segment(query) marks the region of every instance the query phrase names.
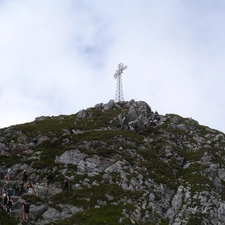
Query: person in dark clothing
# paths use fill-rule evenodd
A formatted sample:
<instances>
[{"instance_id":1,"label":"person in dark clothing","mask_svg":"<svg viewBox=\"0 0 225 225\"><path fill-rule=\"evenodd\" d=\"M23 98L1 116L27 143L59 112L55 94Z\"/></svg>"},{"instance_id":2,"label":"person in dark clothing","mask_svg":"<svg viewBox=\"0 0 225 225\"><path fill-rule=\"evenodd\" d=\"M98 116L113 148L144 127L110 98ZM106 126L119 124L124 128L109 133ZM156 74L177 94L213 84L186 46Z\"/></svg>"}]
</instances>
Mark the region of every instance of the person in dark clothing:
<instances>
[{"instance_id":1,"label":"person in dark clothing","mask_svg":"<svg viewBox=\"0 0 225 225\"><path fill-rule=\"evenodd\" d=\"M30 209L30 205L29 204L24 202L25 203L22 203L23 214L22 218L23 216L23 220L28 220L28 217Z\"/></svg>"},{"instance_id":2,"label":"person in dark clothing","mask_svg":"<svg viewBox=\"0 0 225 225\"><path fill-rule=\"evenodd\" d=\"M47 175L47 180L46 187L49 186L50 188L53 182L53 176L52 172L49 172L48 177Z\"/></svg>"},{"instance_id":3,"label":"person in dark clothing","mask_svg":"<svg viewBox=\"0 0 225 225\"><path fill-rule=\"evenodd\" d=\"M27 175L27 171L26 168L23 172L23 179L22 177L23 182L27 182L28 174Z\"/></svg>"},{"instance_id":4,"label":"person in dark clothing","mask_svg":"<svg viewBox=\"0 0 225 225\"><path fill-rule=\"evenodd\" d=\"M65 178L64 182L63 189L64 192L68 192L69 190L69 184L67 180Z\"/></svg>"},{"instance_id":5,"label":"person in dark clothing","mask_svg":"<svg viewBox=\"0 0 225 225\"><path fill-rule=\"evenodd\" d=\"M136 123L134 126L134 130L137 134L138 132L138 127Z\"/></svg>"},{"instance_id":6,"label":"person in dark clothing","mask_svg":"<svg viewBox=\"0 0 225 225\"><path fill-rule=\"evenodd\" d=\"M69 130L70 134L71 135L75 134L75 129L70 128Z\"/></svg>"},{"instance_id":7,"label":"person in dark clothing","mask_svg":"<svg viewBox=\"0 0 225 225\"><path fill-rule=\"evenodd\" d=\"M3 196L2 206L5 211L7 211L7 205L9 202L9 195L6 193L4 193Z\"/></svg>"},{"instance_id":8,"label":"person in dark clothing","mask_svg":"<svg viewBox=\"0 0 225 225\"><path fill-rule=\"evenodd\" d=\"M150 119L149 124L150 122L150 127L154 126L153 125L153 119Z\"/></svg>"},{"instance_id":9,"label":"person in dark clothing","mask_svg":"<svg viewBox=\"0 0 225 225\"><path fill-rule=\"evenodd\" d=\"M9 185L9 183L7 182L3 185L3 189L2 192L7 193L8 193Z\"/></svg>"},{"instance_id":10,"label":"person in dark clothing","mask_svg":"<svg viewBox=\"0 0 225 225\"><path fill-rule=\"evenodd\" d=\"M18 196L22 196L23 193L25 193L24 184L22 180L20 180L19 185Z\"/></svg>"},{"instance_id":11,"label":"person in dark clothing","mask_svg":"<svg viewBox=\"0 0 225 225\"><path fill-rule=\"evenodd\" d=\"M11 199L9 195L8 201L6 205L6 212L11 213L12 208L13 204L12 200Z\"/></svg>"},{"instance_id":12,"label":"person in dark clothing","mask_svg":"<svg viewBox=\"0 0 225 225\"><path fill-rule=\"evenodd\" d=\"M13 185L13 194L14 196L18 194L19 189L19 185L17 180Z\"/></svg>"},{"instance_id":13,"label":"person in dark clothing","mask_svg":"<svg viewBox=\"0 0 225 225\"><path fill-rule=\"evenodd\" d=\"M33 145L36 146L38 142L36 139L34 140L33 141Z\"/></svg>"}]
</instances>

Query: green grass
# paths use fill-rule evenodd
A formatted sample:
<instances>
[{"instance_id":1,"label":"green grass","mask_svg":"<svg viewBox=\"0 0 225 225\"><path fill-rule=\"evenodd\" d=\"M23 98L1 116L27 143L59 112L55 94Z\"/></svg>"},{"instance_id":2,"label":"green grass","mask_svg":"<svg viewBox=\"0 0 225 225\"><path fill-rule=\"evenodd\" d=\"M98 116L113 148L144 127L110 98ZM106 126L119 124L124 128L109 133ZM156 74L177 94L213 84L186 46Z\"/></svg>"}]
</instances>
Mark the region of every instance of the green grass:
<instances>
[{"instance_id":1,"label":"green grass","mask_svg":"<svg viewBox=\"0 0 225 225\"><path fill-rule=\"evenodd\" d=\"M99 140L104 141L109 144L111 144L115 142L118 138L122 137L138 144L143 142L143 138L135 133L136 132L121 130L109 130L107 131L90 131L75 135L72 136L72 140L75 142L79 142L78 143L85 140L86 141L92 141Z\"/></svg>"},{"instance_id":2,"label":"green grass","mask_svg":"<svg viewBox=\"0 0 225 225\"><path fill-rule=\"evenodd\" d=\"M53 166L57 166L59 164L55 163L55 156L58 156L64 153L66 149L61 143L57 141L52 143L48 141L46 141L36 147L35 150L35 151L39 151L41 152L40 159L39 161L35 161L32 165L33 168L38 169L47 168L51 169Z\"/></svg>"},{"instance_id":3,"label":"green grass","mask_svg":"<svg viewBox=\"0 0 225 225\"><path fill-rule=\"evenodd\" d=\"M202 214L194 215L192 214L190 217L189 221L188 221L187 225L198 225L202 224L203 220L203 215Z\"/></svg>"},{"instance_id":4,"label":"green grass","mask_svg":"<svg viewBox=\"0 0 225 225\"><path fill-rule=\"evenodd\" d=\"M182 178L182 180L183 180L190 185L191 185L191 192L193 193L197 191L197 192L207 190L209 191L210 190L214 187L213 182L211 181L206 177L202 175L201 176L201 171L205 170L204 169L204 166L197 163L192 163L194 164L190 164L190 166L185 169L180 169L177 174L177 177Z\"/></svg>"},{"instance_id":5,"label":"green grass","mask_svg":"<svg viewBox=\"0 0 225 225\"><path fill-rule=\"evenodd\" d=\"M47 117L43 120L37 120L33 122L29 123L21 124L12 126L12 129L16 131L17 130L22 132L23 134L32 139L34 137L38 136L39 134L48 136L51 138L52 135L59 137L63 134L63 130L73 128L77 129L86 130L98 129L104 127L112 126L116 126L116 122L114 121L111 125L110 121L121 113L121 109L105 111L106 112L92 108L93 109L86 110L86 111L88 115L93 115L89 118L81 119L77 119L77 114L67 115L61 115L57 116ZM0 129L3 130L5 129Z\"/></svg>"},{"instance_id":6,"label":"green grass","mask_svg":"<svg viewBox=\"0 0 225 225\"><path fill-rule=\"evenodd\" d=\"M32 195L26 194L27 195L23 195L22 198L23 199L27 202L27 203L36 205L37 206L41 205L46 202L41 198L40 197L33 194Z\"/></svg>"},{"instance_id":7,"label":"green grass","mask_svg":"<svg viewBox=\"0 0 225 225\"><path fill-rule=\"evenodd\" d=\"M20 159L22 158L16 155L11 155L13 156L8 157L10 156L0 156L0 163L1 165L5 165L7 168L13 166L13 165L21 162L22 160Z\"/></svg>"},{"instance_id":8,"label":"green grass","mask_svg":"<svg viewBox=\"0 0 225 225\"><path fill-rule=\"evenodd\" d=\"M63 115L55 117L45 117L47 118L41 121L36 121L31 123L27 123L13 126L13 129L22 131L23 134L29 137L35 137L40 134L44 135L49 136L53 133L57 136L61 136L63 133L63 129L68 129L72 127L74 127L74 122L76 118L76 115L71 115L69 116ZM65 119L59 119L63 117Z\"/></svg>"},{"instance_id":9,"label":"green grass","mask_svg":"<svg viewBox=\"0 0 225 225\"><path fill-rule=\"evenodd\" d=\"M119 220L122 214L123 205L107 205L100 208L98 208L85 210L84 212L78 213L68 218L52 223L47 223L50 225L75 225L73 224L80 225L117 225L119 224ZM131 221L128 222L127 225L130 224Z\"/></svg>"},{"instance_id":10,"label":"green grass","mask_svg":"<svg viewBox=\"0 0 225 225\"><path fill-rule=\"evenodd\" d=\"M6 225L19 224L19 220L17 218L13 217L4 211L2 210L0 210L0 224L2 225Z\"/></svg>"},{"instance_id":11,"label":"green grass","mask_svg":"<svg viewBox=\"0 0 225 225\"><path fill-rule=\"evenodd\" d=\"M105 184L101 184L98 186L91 186L91 188L86 187L88 186L83 186L82 189L76 190L72 190L71 192L67 193L61 193L57 194L52 197L52 201L56 203L60 202L63 204L71 204L77 206L86 208L90 208L94 207L97 203L98 200L104 201L108 201L108 200L105 194L107 193L110 195L114 196L115 199L120 199L120 197L124 195L124 191L121 187L114 185Z\"/></svg>"}]
</instances>

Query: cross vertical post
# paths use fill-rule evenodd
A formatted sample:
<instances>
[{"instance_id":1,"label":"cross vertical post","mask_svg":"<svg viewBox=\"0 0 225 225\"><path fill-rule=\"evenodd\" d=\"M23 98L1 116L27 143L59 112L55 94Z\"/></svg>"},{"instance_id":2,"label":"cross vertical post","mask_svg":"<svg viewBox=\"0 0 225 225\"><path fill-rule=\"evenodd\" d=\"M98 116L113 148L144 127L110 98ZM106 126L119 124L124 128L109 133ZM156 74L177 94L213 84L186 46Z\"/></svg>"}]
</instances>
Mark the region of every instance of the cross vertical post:
<instances>
[{"instance_id":1,"label":"cross vertical post","mask_svg":"<svg viewBox=\"0 0 225 225\"><path fill-rule=\"evenodd\" d=\"M115 73L114 76L115 79L117 79L116 94L115 101L118 102L124 101L123 95L122 80L122 74L125 69L127 69L127 66L123 66L125 65L121 63L118 66L118 68Z\"/></svg>"}]
</instances>

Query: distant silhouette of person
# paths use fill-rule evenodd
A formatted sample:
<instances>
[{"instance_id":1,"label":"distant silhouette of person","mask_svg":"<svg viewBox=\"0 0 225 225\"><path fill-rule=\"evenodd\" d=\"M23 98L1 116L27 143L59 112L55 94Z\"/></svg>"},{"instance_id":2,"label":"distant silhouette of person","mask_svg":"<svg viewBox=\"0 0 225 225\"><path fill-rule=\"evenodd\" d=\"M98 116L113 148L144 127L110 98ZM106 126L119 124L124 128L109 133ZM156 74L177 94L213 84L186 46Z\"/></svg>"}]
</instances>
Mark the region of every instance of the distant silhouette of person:
<instances>
[{"instance_id":1,"label":"distant silhouette of person","mask_svg":"<svg viewBox=\"0 0 225 225\"><path fill-rule=\"evenodd\" d=\"M11 195L16 196L17 195L19 190L19 185L17 180L13 185L13 194Z\"/></svg>"},{"instance_id":2,"label":"distant silhouette of person","mask_svg":"<svg viewBox=\"0 0 225 225\"><path fill-rule=\"evenodd\" d=\"M23 219L24 220L28 220L28 217L30 209L30 205L29 204L24 202L23 204L22 202L23 217L22 215Z\"/></svg>"},{"instance_id":3,"label":"distant silhouette of person","mask_svg":"<svg viewBox=\"0 0 225 225\"><path fill-rule=\"evenodd\" d=\"M27 175L27 171L28 170L24 169L23 174L23 179L22 177L23 182L27 182L28 174Z\"/></svg>"},{"instance_id":4,"label":"distant silhouette of person","mask_svg":"<svg viewBox=\"0 0 225 225\"><path fill-rule=\"evenodd\" d=\"M63 189L64 192L68 192L69 190L69 183L65 178L64 182Z\"/></svg>"},{"instance_id":5,"label":"distant silhouette of person","mask_svg":"<svg viewBox=\"0 0 225 225\"><path fill-rule=\"evenodd\" d=\"M46 186L50 185L49 186L50 188L53 182L53 176L52 172L49 172L48 176L47 177L47 181Z\"/></svg>"},{"instance_id":6,"label":"distant silhouette of person","mask_svg":"<svg viewBox=\"0 0 225 225\"><path fill-rule=\"evenodd\" d=\"M37 197L38 195L38 193L39 187L37 182L34 186L34 192Z\"/></svg>"}]
</instances>

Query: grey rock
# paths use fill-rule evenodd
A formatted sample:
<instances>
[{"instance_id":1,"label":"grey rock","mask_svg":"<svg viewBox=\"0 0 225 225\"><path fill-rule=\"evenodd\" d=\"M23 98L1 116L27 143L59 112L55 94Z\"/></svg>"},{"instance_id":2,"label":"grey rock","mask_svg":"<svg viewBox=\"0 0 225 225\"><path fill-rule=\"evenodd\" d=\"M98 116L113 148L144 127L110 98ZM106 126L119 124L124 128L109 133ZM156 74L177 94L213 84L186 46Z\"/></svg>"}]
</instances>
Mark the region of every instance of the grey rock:
<instances>
[{"instance_id":1,"label":"grey rock","mask_svg":"<svg viewBox=\"0 0 225 225\"><path fill-rule=\"evenodd\" d=\"M46 141L51 141L49 137L47 136L40 136L38 139L38 144L37 142L38 145Z\"/></svg>"},{"instance_id":2,"label":"grey rock","mask_svg":"<svg viewBox=\"0 0 225 225\"><path fill-rule=\"evenodd\" d=\"M189 130L189 127L185 124L178 124L177 127L177 129L187 131L185 130Z\"/></svg>"},{"instance_id":3,"label":"grey rock","mask_svg":"<svg viewBox=\"0 0 225 225\"><path fill-rule=\"evenodd\" d=\"M97 109L101 109L103 105L103 103L99 103L95 105L96 110Z\"/></svg>"},{"instance_id":4,"label":"grey rock","mask_svg":"<svg viewBox=\"0 0 225 225\"><path fill-rule=\"evenodd\" d=\"M78 165L82 159L83 160L87 155L86 154L79 151L78 149L74 149L74 150L67 151L62 154L57 160L58 163L71 164Z\"/></svg>"},{"instance_id":5,"label":"grey rock","mask_svg":"<svg viewBox=\"0 0 225 225\"><path fill-rule=\"evenodd\" d=\"M87 116L87 114L85 110L83 109L79 111L77 115L77 118L82 119L86 118Z\"/></svg>"}]
</instances>

